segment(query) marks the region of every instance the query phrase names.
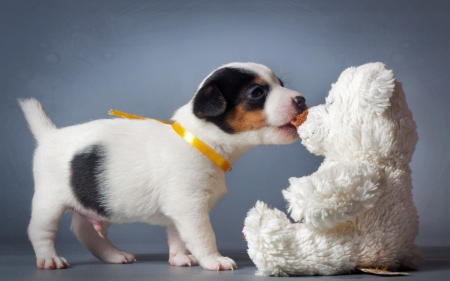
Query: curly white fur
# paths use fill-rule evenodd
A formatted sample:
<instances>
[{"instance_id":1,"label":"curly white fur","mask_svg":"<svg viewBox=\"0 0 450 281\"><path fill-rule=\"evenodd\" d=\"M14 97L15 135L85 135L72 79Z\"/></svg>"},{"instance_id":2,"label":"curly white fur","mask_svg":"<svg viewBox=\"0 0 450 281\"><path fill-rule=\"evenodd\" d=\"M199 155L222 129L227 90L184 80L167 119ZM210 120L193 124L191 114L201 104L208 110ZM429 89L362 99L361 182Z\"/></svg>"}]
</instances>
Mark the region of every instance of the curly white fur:
<instances>
[{"instance_id":1,"label":"curly white fur","mask_svg":"<svg viewBox=\"0 0 450 281\"><path fill-rule=\"evenodd\" d=\"M303 144L310 152L326 157L316 173L300 178L291 178L289 188L283 191L290 215L298 223L292 223L283 212L276 209L269 209L266 204L259 202L248 213L243 231L248 242L248 253L259 270L257 275L287 276L292 275L327 275L349 273L357 268L374 267L396 270L400 268L418 268L417 261L421 259L421 250L413 243L418 231L418 215L412 199L411 171L409 165L418 139L415 124L400 83L396 81L392 71L381 63L369 63L356 68L348 68L341 75L330 91L325 104L310 108L307 121L297 129Z\"/></svg>"}]
</instances>

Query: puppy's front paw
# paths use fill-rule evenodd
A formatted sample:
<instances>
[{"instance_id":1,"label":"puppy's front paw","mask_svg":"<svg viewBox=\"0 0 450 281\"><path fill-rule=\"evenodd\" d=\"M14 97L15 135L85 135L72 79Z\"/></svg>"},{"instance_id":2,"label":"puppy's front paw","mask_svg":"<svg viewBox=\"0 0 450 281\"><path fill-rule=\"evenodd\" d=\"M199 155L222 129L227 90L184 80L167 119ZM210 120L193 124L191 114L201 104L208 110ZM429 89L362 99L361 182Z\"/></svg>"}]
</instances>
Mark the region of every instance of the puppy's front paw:
<instances>
[{"instance_id":1,"label":"puppy's front paw","mask_svg":"<svg viewBox=\"0 0 450 281\"><path fill-rule=\"evenodd\" d=\"M67 261L63 257L55 256L51 256L49 257L45 257L37 258L37 265L39 269L64 269L68 267L69 267L69 265Z\"/></svg>"},{"instance_id":2,"label":"puppy's front paw","mask_svg":"<svg viewBox=\"0 0 450 281\"><path fill-rule=\"evenodd\" d=\"M200 261L200 265L204 268L208 270L212 270L216 271L223 270L232 270L238 267L236 266L235 262L232 259L218 255L216 256L208 257L203 259Z\"/></svg>"},{"instance_id":3,"label":"puppy's front paw","mask_svg":"<svg viewBox=\"0 0 450 281\"><path fill-rule=\"evenodd\" d=\"M181 253L171 253L169 259L169 263L173 266L193 266L198 265L198 262L196 258L192 255L188 255Z\"/></svg>"}]
</instances>

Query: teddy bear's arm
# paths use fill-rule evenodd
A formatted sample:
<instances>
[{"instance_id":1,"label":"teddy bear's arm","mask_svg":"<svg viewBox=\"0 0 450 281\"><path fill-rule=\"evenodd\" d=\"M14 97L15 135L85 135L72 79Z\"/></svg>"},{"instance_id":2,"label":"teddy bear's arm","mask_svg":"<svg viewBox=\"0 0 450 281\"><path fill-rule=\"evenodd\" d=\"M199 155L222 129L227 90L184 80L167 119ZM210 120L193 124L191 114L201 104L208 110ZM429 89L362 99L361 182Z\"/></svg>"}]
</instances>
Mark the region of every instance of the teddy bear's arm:
<instances>
[{"instance_id":1,"label":"teddy bear's arm","mask_svg":"<svg viewBox=\"0 0 450 281\"><path fill-rule=\"evenodd\" d=\"M329 228L339 223L348 221L354 219L373 206L381 194L381 186L379 183L381 178L379 169L376 165L362 162L348 162L341 163L319 171L311 175L300 178L290 178L290 188L283 191L283 195L288 202L288 208L292 218L296 221L302 221L306 224L319 228Z\"/></svg>"}]
</instances>

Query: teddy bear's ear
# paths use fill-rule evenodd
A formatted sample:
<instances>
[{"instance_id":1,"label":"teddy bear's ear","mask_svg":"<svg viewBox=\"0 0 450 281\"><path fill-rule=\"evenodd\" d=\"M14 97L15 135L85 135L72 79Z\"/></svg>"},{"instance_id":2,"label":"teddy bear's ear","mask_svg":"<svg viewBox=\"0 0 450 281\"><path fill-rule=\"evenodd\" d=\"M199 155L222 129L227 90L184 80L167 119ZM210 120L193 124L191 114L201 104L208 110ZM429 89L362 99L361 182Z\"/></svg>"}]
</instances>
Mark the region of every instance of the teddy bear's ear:
<instances>
[{"instance_id":1,"label":"teddy bear's ear","mask_svg":"<svg viewBox=\"0 0 450 281\"><path fill-rule=\"evenodd\" d=\"M382 63L378 62L379 63L371 63L360 66L357 70L363 71L366 79L365 78L366 87L362 87L363 90L360 93L360 104L364 109L375 113L378 115L382 114L390 105L390 99L393 95L395 84L395 78L393 72Z\"/></svg>"}]
</instances>

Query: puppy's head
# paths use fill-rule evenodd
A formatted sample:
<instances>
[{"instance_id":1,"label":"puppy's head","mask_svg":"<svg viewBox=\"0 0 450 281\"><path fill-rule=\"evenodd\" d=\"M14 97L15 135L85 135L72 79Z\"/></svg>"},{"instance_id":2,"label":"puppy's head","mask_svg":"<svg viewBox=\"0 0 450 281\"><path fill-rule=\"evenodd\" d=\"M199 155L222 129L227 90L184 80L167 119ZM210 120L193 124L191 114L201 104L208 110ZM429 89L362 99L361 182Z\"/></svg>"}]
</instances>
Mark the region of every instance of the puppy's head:
<instances>
[{"instance_id":1,"label":"puppy's head","mask_svg":"<svg viewBox=\"0 0 450 281\"><path fill-rule=\"evenodd\" d=\"M232 63L221 67L213 72L201 83L193 101L193 112L196 117L203 119L214 124L224 132L231 135L245 134L259 143L283 144L295 141L298 137L295 127L289 123L299 114L307 108L304 97L299 93L284 87L283 82L267 67L259 64L251 63Z\"/></svg>"}]
</instances>

